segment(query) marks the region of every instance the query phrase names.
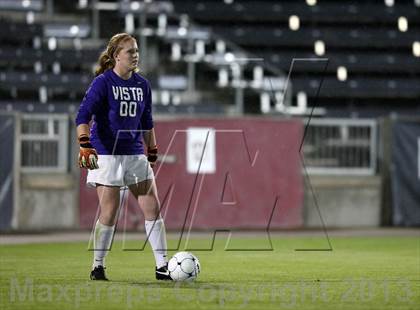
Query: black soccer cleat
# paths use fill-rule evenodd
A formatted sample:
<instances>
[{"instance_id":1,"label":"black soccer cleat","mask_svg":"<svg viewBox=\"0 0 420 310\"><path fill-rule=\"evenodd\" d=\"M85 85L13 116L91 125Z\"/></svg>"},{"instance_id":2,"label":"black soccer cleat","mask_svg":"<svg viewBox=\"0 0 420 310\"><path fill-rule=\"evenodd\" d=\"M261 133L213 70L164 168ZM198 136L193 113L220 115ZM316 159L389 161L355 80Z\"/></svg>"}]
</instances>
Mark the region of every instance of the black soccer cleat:
<instances>
[{"instance_id":1,"label":"black soccer cleat","mask_svg":"<svg viewBox=\"0 0 420 310\"><path fill-rule=\"evenodd\" d=\"M98 266L93 269L90 274L90 279L93 280L97 280L108 281L107 277L106 279L104 268L105 269L103 266Z\"/></svg>"},{"instance_id":2,"label":"black soccer cleat","mask_svg":"<svg viewBox=\"0 0 420 310\"><path fill-rule=\"evenodd\" d=\"M157 281L158 280L165 280L172 281L172 277L171 279L167 264L158 269L156 266L156 270L155 272Z\"/></svg>"}]
</instances>

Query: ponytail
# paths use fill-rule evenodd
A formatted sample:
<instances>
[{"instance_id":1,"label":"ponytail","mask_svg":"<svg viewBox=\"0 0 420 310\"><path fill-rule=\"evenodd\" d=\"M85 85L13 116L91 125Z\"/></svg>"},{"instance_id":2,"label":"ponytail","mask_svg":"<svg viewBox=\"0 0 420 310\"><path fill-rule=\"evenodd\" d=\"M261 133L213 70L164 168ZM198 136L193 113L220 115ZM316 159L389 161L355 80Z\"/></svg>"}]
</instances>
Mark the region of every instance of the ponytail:
<instances>
[{"instance_id":1,"label":"ponytail","mask_svg":"<svg viewBox=\"0 0 420 310\"><path fill-rule=\"evenodd\" d=\"M95 71L95 76L97 76L103 73L107 70L113 68L115 65L115 60L109 56L106 52L107 51L103 51L100 56L98 61L98 65Z\"/></svg>"}]
</instances>

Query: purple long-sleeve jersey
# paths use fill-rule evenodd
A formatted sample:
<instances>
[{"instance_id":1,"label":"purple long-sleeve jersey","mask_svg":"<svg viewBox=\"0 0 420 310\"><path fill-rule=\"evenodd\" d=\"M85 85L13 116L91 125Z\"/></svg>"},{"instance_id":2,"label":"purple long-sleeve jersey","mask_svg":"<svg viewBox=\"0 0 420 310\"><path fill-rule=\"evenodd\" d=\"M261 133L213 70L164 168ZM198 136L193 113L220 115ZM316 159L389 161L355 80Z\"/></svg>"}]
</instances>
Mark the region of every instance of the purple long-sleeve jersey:
<instances>
[{"instance_id":1,"label":"purple long-sleeve jersey","mask_svg":"<svg viewBox=\"0 0 420 310\"><path fill-rule=\"evenodd\" d=\"M152 110L151 106L152 100L152 96L150 86L148 81L137 73L133 73L130 79L126 80L122 79L112 70L108 70L96 77L91 84L80 106L76 119L76 125L87 124L93 119L90 137L91 143L98 153L104 155L135 155L144 153L142 139L142 133L153 128Z\"/></svg>"}]
</instances>

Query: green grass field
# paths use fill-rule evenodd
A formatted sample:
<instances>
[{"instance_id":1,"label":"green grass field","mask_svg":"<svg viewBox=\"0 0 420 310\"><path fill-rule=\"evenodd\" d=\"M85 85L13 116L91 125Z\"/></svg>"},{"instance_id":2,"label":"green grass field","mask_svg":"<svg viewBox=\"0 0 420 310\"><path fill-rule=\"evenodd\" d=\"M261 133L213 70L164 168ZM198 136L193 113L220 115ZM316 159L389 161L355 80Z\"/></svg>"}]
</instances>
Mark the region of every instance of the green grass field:
<instances>
[{"instance_id":1,"label":"green grass field","mask_svg":"<svg viewBox=\"0 0 420 310\"><path fill-rule=\"evenodd\" d=\"M154 280L154 261L150 248L146 247L145 251L122 251L122 242L116 242L107 259L107 275L111 282L95 282L88 280L92 253L87 250L87 243L34 244L20 245L1 245L0 250L0 309L197 309L420 309L420 239L413 237L337 237L331 239L333 251L294 251L298 248L327 247L323 238L277 237L272 239L274 251L223 251L225 240L216 240L213 251L194 251L201 261L202 272L196 282L188 284L162 283ZM235 241L238 247L259 246L263 240L245 238ZM133 248L138 245L131 240L125 247ZM198 246L203 241L197 238L193 243Z\"/></svg>"}]
</instances>

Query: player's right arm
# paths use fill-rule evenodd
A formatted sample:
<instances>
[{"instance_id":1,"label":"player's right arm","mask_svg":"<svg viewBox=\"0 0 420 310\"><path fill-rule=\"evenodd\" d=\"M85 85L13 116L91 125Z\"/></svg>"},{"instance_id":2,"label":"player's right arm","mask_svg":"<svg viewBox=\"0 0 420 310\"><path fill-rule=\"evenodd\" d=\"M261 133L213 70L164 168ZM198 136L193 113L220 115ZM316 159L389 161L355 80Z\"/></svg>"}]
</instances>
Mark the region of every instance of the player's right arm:
<instances>
[{"instance_id":1,"label":"player's right arm","mask_svg":"<svg viewBox=\"0 0 420 310\"><path fill-rule=\"evenodd\" d=\"M76 127L79 145L79 155L78 160L80 168L95 169L99 169L98 162L98 157L97 153L95 149L92 145L90 141L89 134L89 124L81 124Z\"/></svg>"},{"instance_id":2,"label":"player's right arm","mask_svg":"<svg viewBox=\"0 0 420 310\"><path fill-rule=\"evenodd\" d=\"M106 86L104 81L101 77L97 77L92 83L87 91L79 108L76 118L76 128L79 145L79 164L80 168L97 169L99 164L97 162L98 158L97 153L90 141L90 129L89 124L94 114L97 114L101 106L104 96Z\"/></svg>"}]
</instances>

